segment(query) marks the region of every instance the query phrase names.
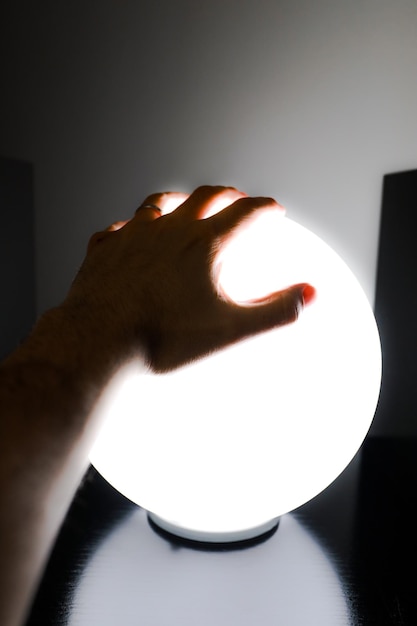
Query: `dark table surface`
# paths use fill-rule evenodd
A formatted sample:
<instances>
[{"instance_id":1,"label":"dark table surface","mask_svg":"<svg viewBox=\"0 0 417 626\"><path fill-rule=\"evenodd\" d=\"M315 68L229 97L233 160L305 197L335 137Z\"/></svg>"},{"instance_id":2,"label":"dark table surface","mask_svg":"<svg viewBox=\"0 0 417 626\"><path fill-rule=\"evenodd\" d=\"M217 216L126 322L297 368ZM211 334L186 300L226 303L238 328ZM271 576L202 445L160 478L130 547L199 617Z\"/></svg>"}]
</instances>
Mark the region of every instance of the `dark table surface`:
<instances>
[{"instance_id":1,"label":"dark table surface","mask_svg":"<svg viewBox=\"0 0 417 626\"><path fill-rule=\"evenodd\" d=\"M132 626L259 625L266 626L417 625L417 537L414 512L417 499L417 440L368 438L350 466L327 490L299 509L282 517L276 532L262 542L232 550L205 550L198 546L181 545L158 533L150 526L145 512L116 492L91 467L77 494L65 521L52 554L27 625Z\"/></svg>"}]
</instances>

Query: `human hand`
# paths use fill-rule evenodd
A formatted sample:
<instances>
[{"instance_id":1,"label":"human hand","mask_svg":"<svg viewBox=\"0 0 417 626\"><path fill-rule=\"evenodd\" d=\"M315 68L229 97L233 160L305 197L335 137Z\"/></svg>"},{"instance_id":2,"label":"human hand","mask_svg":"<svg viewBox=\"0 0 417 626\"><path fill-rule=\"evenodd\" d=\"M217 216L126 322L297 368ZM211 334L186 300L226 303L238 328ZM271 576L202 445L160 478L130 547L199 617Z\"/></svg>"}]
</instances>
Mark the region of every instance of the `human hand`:
<instances>
[{"instance_id":1,"label":"human hand","mask_svg":"<svg viewBox=\"0 0 417 626\"><path fill-rule=\"evenodd\" d=\"M86 258L64 305L89 312L89 320L101 337L122 359L141 353L148 366L155 372L168 371L249 336L296 320L302 308L314 298L314 288L305 283L295 285L259 300L238 305L221 292L216 276L218 253L244 224L264 210L284 210L273 199L249 197L233 188L204 186L197 189L190 195L174 193L154 194L146 199L131 220L115 223L106 230L95 234L90 240ZM227 208L208 217L219 203ZM169 204L178 205L170 214L163 214Z\"/></svg>"}]
</instances>

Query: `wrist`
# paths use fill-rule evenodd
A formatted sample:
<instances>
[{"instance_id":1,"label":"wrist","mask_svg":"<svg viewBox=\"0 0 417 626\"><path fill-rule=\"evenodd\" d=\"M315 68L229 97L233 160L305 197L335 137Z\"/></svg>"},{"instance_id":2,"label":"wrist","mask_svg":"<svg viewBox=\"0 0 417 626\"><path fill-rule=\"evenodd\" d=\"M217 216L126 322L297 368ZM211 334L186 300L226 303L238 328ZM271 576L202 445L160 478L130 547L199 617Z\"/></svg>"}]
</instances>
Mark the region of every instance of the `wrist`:
<instances>
[{"instance_id":1,"label":"wrist","mask_svg":"<svg viewBox=\"0 0 417 626\"><path fill-rule=\"evenodd\" d=\"M51 391L59 389L59 397L71 405L78 399L81 404L91 405L118 369L133 358L140 359L140 354L133 355L132 342L108 324L105 316L95 315L93 308L64 302L63 304L47 311L40 317L30 334L16 350L2 362L1 367L3 380L21 381L26 388L38 389L42 396L51 401ZM13 394L17 400L18 392L17 388Z\"/></svg>"},{"instance_id":2,"label":"wrist","mask_svg":"<svg viewBox=\"0 0 417 626\"><path fill-rule=\"evenodd\" d=\"M4 365L27 364L31 363L46 367L50 367L63 374L68 376L76 372L94 377L99 376L104 376L111 371L121 357L121 352L115 349L117 342L110 344L108 337L99 324L95 323L94 316L91 312L83 312L81 307L72 307L64 304L47 311L40 317L30 334L14 352L4 361Z\"/></svg>"},{"instance_id":3,"label":"wrist","mask_svg":"<svg viewBox=\"0 0 417 626\"><path fill-rule=\"evenodd\" d=\"M114 375L132 356L123 341L106 329L97 319L90 308L84 312L82 307L64 304L44 313L39 319L29 336L0 366L0 412L3 417L2 425L13 439L12 433L17 432L16 437L28 447L27 456L37 455L36 449L43 438L53 439L58 449L62 449L59 442L64 446L81 436L97 402L103 391Z\"/></svg>"}]
</instances>

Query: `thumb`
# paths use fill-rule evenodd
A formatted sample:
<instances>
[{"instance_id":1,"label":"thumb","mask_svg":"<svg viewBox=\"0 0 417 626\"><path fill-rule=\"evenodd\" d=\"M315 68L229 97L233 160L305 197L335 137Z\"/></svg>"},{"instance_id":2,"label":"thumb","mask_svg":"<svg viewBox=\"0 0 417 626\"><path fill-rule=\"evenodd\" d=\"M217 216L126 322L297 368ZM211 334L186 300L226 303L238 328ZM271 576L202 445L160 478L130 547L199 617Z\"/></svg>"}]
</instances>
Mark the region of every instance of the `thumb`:
<instances>
[{"instance_id":1,"label":"thumb","mask_svg":"<svg viewBox=\"0 0 417 626\"><path fill-rule=\"evenodd\" d=\"M253 335L280 326L295 322L298 318L304 307L310 304L314 301L316 295L316 291L314 287L307 283L300 283L271 294L263 298L248 302L243 305L238 307L238 327L242 337Z\"/></svg>"}]
</instances>

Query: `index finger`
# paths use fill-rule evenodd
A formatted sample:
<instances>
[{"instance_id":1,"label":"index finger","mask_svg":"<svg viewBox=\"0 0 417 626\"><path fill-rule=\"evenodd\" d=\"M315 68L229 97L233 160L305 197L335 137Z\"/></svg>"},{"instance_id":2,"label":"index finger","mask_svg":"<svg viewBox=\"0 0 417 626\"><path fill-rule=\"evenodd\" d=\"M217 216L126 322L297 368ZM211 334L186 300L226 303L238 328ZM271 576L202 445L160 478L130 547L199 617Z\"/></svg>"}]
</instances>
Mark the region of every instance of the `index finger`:
<instances>
[{"instance_id":1,"label":"index finger","mask_svg":"<svg viewBox=\"0 0 417 626\"><path fill-rule=\"evenodd\" d=\"M178 214L185 216L189 219L196 219L194 220L207 219L211 215L215 214L223 209L235 201L239 198L246 197L245 193L233 187L217 186L211 186L205 185L199 187L193 191L187 199L178 210Z\"/></svg>"}]
</instances>

